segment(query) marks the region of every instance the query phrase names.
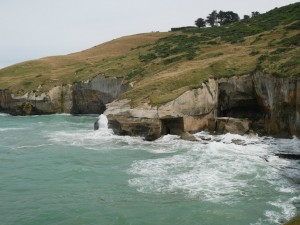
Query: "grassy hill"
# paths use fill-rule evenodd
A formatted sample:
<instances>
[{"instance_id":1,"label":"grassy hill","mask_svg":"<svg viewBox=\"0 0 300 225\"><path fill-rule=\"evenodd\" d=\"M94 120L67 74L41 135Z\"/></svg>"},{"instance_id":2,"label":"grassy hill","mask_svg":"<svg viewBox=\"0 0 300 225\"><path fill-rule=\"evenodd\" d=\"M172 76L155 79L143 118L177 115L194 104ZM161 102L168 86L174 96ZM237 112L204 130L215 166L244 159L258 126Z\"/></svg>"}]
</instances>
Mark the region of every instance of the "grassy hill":
<instances>
[{"instance_id":1,"label":"grassy hill","mask_svg":"<svg viewBox=\"0 0 300 225\"><path fill-rule=\"evenodd\" d=\"M123 37L80 52L64 56L49 57L17 64L0 70L0 89L9 89L18 94L23 94L30 90L41 92L46 91L56 85L85 81L100 73L110 76L124 77L125 81L134 83L134 88L120 97L132 99L132 104L136 105L149 100L154 104L162 104L175 98L188 90L200 87L203 82L209 78L216 78L247 74L258 70L281 77L292 76L300 76L300 2L283 7L274 9L269 12L247 20L224 26L211 28L193 28L182 31L163 33L149 33Z\"/></svg>"}]
</instances>

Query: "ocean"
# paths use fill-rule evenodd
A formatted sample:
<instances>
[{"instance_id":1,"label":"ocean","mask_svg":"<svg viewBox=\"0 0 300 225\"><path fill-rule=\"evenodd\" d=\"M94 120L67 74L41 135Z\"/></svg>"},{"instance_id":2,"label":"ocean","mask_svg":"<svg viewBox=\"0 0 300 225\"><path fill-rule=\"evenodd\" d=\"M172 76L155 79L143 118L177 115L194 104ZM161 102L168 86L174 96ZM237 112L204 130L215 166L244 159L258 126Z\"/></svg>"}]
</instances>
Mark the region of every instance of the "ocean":
<instances>
[{"instance_id":1,"label":"ocean","mask_svg":"<svg viewBox=\"0 0 300 225\"><path fill-rule=\"evenodd\" d=\"M98 117L91 116L51 115L43 116L15 117L0 113L0 225L151 225L274 225L281 224L300 212L300 163L296 160L278 158L274 154L280 152L300 152L300 140L296 138L290 139L276 139L269 137L227 135L213 135L203 132L195 134L199 142L184 141L173 135L167 135L153 142L148 142L139 137L117 136L102 123L101 129L93 131L93 124Z\"/></svg>"}]
</instances>

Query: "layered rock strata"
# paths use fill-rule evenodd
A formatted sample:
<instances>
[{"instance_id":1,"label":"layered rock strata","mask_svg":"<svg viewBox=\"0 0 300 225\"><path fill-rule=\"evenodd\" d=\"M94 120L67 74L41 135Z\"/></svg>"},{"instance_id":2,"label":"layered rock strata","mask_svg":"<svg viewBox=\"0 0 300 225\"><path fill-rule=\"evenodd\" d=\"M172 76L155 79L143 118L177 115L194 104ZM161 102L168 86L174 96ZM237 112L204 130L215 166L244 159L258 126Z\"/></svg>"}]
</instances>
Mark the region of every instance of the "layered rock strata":
<instances>
[{"instance_id":1,"label":"layered rock strata","mask_svg":"<svg viewBox=\"0 0 300 225\"><path fill-rule=\"evenodd\" d=\"M64 85L59 86L52 88L49 92L37 94L37 92L31 92L21 96L16 96L8 90L0 90L0 111L14 115L24 115L47 114L60 113L83 114L100 114L104 112L106 108L105 104L111 102L124 92L132 87L128 84L123 84L123 78L113 78L102 75L98 75L90 81Z\"/></svg>"},{"instance_id":2,"label":"layered rock strata","mask_svg":"<svg viewBox=\"0 0 300 225\"><path fill-rule=\"evenodd\" d=\"M164 105L157 107L146 103L138 107L130 107L130 100L120 100L107 104L107 109L105 113L109 121L109 125L117 134L137 136L143 136L147 140L153 140L165 134L174 134L181 135L186 132L192 133L204 130L219 134L228 132L239 134L245 134L254 132L264 135L271 135L279 137L289 137L293 135L300 136L300 77L278 78L258 72L254 74L228 78L214 79L210 79L202 85L204 87L194 90L188 91L176 99Z\"/></svg>"},{"instance_id":3,"label":"layered rock strata","mask_svg":"<svg viewBox=\"0 0 300 225\"><path fill-rule=\"evenodd\" d=\"M109 126L119 135L135 135L142 136L149 140L153 140L165 134L175 134L187 137L187 132L192 133L204 130L219 134L228 132L242 134L255 132L264 135L271 135L279 137L289 137L293 135L300 136L300 77L294 77L280 78L258 72L254 74L217 79L210 79L202 84L202 88L187 91L176 99L161 106L154 106L147 102L137 107L132 107L129 100L125 99L117 100L120 95L132 87L124 83L122 78L113 78L99 75L90 81L53 87L48 93L29 92L23 96L16 96L8 90L0 90L0 111L16 115L50 114L55 113L90 114L98 114L105 113L109 121Z\"/></svg>"}]
</instances>

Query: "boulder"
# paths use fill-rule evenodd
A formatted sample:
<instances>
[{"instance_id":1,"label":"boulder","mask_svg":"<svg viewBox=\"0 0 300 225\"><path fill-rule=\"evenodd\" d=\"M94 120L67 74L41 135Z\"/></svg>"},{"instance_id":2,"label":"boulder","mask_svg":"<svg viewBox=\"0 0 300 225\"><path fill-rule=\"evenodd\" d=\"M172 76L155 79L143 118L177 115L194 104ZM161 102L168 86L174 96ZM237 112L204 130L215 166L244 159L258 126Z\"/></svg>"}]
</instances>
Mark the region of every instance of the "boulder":
<instances>
[{"instance_id":1,"label":"boulder","mask_svg":"<svg viewBox=\"0 0 300 225\"><path fill-rule=\"evenodd\" d=\"M145 138L145 140L151 141L156 139L160 137L161 135L161 123L159 119L140 118L136 118L123 116L113 116L109 115L107 116L108 120L108 127L112 129L116 135L141 136Z\"/></svg>"},{"instance_id":2,"label":"boulder","mask_svg":"<svg viewBox=\"0 0 300 225\"><path fill-rule=\"evenodd\" d=\"M181 132L180 138L187 141L198 141L195 136L187 132L183 132L182 134Z\"/></svg>"},{"instance_id":3,"label":"boulder","mask_svg":"<svg viewBox=\"0 0 300 225\"><path fill-rule=\"evenodd\" d=\"M250 121L247 119L243 119L224 117L219 117L221 118L217 118L214 120L210 120L210 132L214 132L218 134L222 134L229 133L243 135L248 133L250 129ZM214 122L214 126L213 124Z\"/></svg>"},{"instance_id":4,"label":"boulder","mask_svg":"<svg viewBox=\"0 0 300 225\"><path fill-rule=\"evenodd\" d=\"M98 120L94 122L94 130L98 130L99 128L99 118Z\"/></svg>"}]
</instances>

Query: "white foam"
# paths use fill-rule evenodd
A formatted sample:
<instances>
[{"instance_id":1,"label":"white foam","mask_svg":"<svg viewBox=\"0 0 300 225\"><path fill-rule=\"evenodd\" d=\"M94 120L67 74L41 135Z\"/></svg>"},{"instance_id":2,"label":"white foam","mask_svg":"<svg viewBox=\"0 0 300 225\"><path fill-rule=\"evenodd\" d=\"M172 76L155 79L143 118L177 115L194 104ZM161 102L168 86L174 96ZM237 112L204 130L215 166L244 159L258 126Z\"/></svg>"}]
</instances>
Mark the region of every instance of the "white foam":
<instances>
[{"instance_id":1,"label":"white foam","mask_svg":"<svg viewBox=\"0 0 300 225\"><path fill-rule=\"evenodd\" d=\"M25 130L27 128L0 128L0 132L11 131L21 130Z\"/></svg>"},{"instance_id":2,"label":"white foam","mask_svg":"<svg viewBox=\"0 0 300 225\"><path fill-rule=\"evenodd\" d=\"M102 129L100 128L104 129L107 129L108 127L108 120L106 116L102 114L99 116L98 125L99 123L99 128Z\"/></svg>"},{"instance_id":3,"label":"white foam","mask_svg":"<svg viewBox=\"0 0 300 225\"><path fill-rule=\"evenodd\" d=\"M271 202L269 202L267 203L274 207L278 209L274 210L268 210L264 213L267 218L268 221L273 223L282 224L282 221L288 220L292 218L295 214L296 215L297 210L295 206L293 204L294 202L299 201L299 197L294 197L284 201L279 198L277 201Z\"/></svg>"},{"instance_id":4,"label":"white foam","mask_svg":"<svg viewBox=\"0 0 300 225\"><path fill-rule=\"evenodd\" d=\"M0 116L9 116L9 114L4 113L0 113Z\"/></svg>"},{"instance_id":5,"label":"white foam","mask_svg":"<svg viewBox=\"0 0 300 225\"><path fill-rule=\"evenodd\" d=\"M297 192L294 188L289 186L288 181L279 174L279 169L288 167L290 162L273 156L273 152L277 145L277 140L271 138L266 140L257 136L244 136L228 134L219 136L210 135L204 132L195 135L201 142L187 142L179 140L177 136L168 135L156 141L149 146L153 150L147 150L153 153L172 153L172 155L167 157L135 161L127 171L132 177L128 182L130 186L136 188L139 192L148 193L182 193L189 198L199 198L204 201L219 202L230 204L254 192L257 188L257 182L269 183L272 190L280 196L280 193L293 194ZM271 210L266 211L265 217L252 224L267 224L263 221L273 221L271 223L291 217L289 211L293 212L294 207L292 202L287 201L282 209L278 212ZM234 140L240 140L237 144Z\"/></svg>"},{"instance_id":6,"label":"white foam","mask_svg":"<svg viewBox=\"0 0 300 225\"><path fill-rule=\"evenodd\" d=\"M60 116L72 116L72 114L66 113L57 113L53 115Z\"/></svg>"},{"instance_id":7,"label":"white foam","mask_svg":"<svg viewBox=\"0 0 300 225\"><path fill-rule=\"evenodd\" d=\"M15 149L27 149L38 148L47 146L51 146L53 144L43 144L39 145L35 145L23 146L16 147Z\"/></svg>"},{"instance_id":8,"label":"white foam","mask_svg":"<svg viewBox=\"0 0 300 225\"><path fill-rule=\"evenodd\" d=\"M250 146L227 145L221 142L211 142L206 145L199 143L192 143L180 141L182 146L183 143L189 146L189 151L181 151L176 155L164 158L135 161L131 166L127 173L134 175L135 177L129 180L129 185L137 188L138 191L148 193L156 192L160 193L174 193L181 192L186 194L186 196L200 198L209 201L217 201L226 200L229 202L233 195L241 195L243 189L248 185L247 179L239 179L238 176L244 175L249 176L257 173L257 167L263 165L264 161L253 153L249 154ZM257 148L255 152L266 152ZM238 158L236 154L240 154ZM161 142L156 143L161 145Z\"/></svg>"},{"instance_id":9,"label":"white foam","mask_svg":"<svg viewBox=\"0 0 300 225\"><path fill-rule=\"evenodd\" d=\"M53 142L68 146L78 146L82 147L86 149L95 150L105 150L117 148L129 146L131 150L134 149L134 146L140 146L143 142L143 138L139 137L119 136L115 135L111 129L100 128L97 131L81 129L69 131L56 131L46 134L46 136L50 142Z\"/></svg>"},{"instance_id":10,"label":"white foam","mask_svg":"<svg viewBox=\"0 0 300 225\"><path fill-rule=\"evenodd\" d=\"M269 207L265 212L264 216L252 224L258 225L265 224L274 224L290 218L295 211L294 200L289 199L285 200L280 199L281 195L287 196L296 195L299 191L290 185L288 180L281 175L281 171L292 165L290 161L274 156L274 149L278 149L278 145L288 145L290 149L299 146L299 139L281 140L270 138L262 138L255 136L244 136L228 134L216 136L201 132L195 135L199 142L187 142L174 135L167 135L153 142L145 142L141 137L118 136L113 134L112 130L106 128L105 118L100 116L99 119L100 130L94 131L85 129L68 131L56 131L46 135L51 142L58 142L63 145L82 146L86 149L95 150L111 150L115 149L142 150L154 154L162 154L143 160L135 160L127 171L131 177L128 181L129 185L139 191L145 193L174 194L178 193L184 195L188 198L196 198L201 200L226 204L230 204L255 193L261 187L257 187L257 181L266 185L275 195L274 201L268 203ZM104 126L100 125L103 120Z\"/></svg>"}]
</instances>

